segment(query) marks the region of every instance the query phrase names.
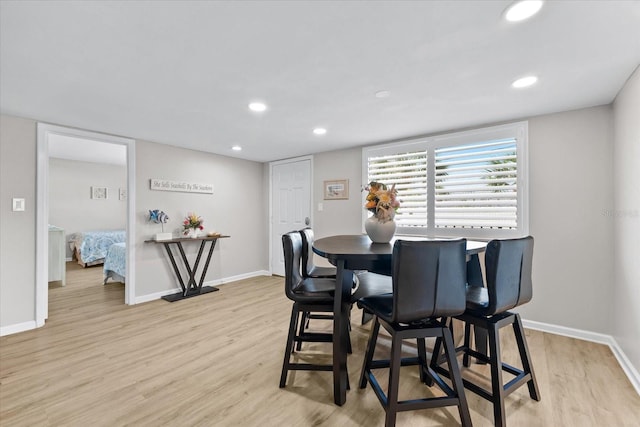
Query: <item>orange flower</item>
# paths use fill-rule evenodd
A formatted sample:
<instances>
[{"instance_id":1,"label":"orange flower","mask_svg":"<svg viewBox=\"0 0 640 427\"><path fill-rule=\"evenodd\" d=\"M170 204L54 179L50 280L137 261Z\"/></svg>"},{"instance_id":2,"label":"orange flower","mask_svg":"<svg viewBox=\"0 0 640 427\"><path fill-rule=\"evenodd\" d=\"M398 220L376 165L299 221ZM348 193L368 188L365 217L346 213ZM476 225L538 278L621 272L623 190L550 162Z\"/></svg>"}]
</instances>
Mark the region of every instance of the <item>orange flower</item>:
<instances>
[{"instance_id":1,"label":"orange flower","mask_svg":"<svg viewBox=\"0 0 640 427\"><path fill-rule=\"evenodd\" d=\"M375 217L384 222L393 218L400 204L396 197L398 192L395 188L395 183L389 190L384 183L372 181L363 189L369 192L366 197L367 202L364 207L368 210L373 213Z\"/></svg>"}]
</instances>

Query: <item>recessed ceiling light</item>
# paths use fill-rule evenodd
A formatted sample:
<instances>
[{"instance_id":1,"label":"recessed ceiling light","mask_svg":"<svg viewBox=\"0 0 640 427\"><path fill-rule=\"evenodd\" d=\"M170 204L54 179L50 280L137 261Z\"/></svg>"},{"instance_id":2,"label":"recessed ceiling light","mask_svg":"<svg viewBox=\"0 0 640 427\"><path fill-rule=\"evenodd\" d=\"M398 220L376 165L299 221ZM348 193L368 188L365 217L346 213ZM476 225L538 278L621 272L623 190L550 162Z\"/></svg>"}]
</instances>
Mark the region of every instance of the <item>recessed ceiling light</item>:
<instances>
[{"instance_id":1,"label":"recessed ceiling light","mask_svg":"<svg viewBox=\"0 0 640 427\"><path fill-rule=\"evenodd\" d=\"M327 133L327 130L324 128L316 128L312 130L315 135L323 135Z\"/></svg>"},{"instance_id":2,"label":"recessed ceiling light","mask_svg":"<svg viewBox=\"0 0 640 427\"><path fill-rule=\"evenodd\" d=\"M241 151L242 149L242 147L238 145L234 145L232 148L232 150L237 151Z\"/></svg>"},{"instance_id":3,"label":"recessed ceiling light","mask_svg":"<svg viewBox=\"0 0 640 427\"><path fill-rule=\"evenodd\" d=\"M383 90L376 92L375 95L376 98L386 98L390 96L390 92L386 90Z\"/></svg>"},{"instance_id":4,"label":"recessed ceiling light","mask_svg":"<svg viewBox=\"0 0 640 427\"><path fill-rule=\"evenodd\" d=\"M508 8L505 13L505 19L511 22L516 22L524 20L532 16L538 12L541 8L543 4L543 0L524 0L515 3Z\"/></svg>"},{"instance_id":5,"label":"recessed ceiling light","mask_svg":"<svg viewBox=\"0 0 640 427\"><path fill-rule=\"evenodd\" d=\"M533 76L528 76L518 79L512 83L512 87L517 88L525 88L531 86L536 83L538 79L537 77L532 75Z\"/></svg>"},{"instance_id":6,"label":"recessed ceiling light","mask_svg":"<svg viewBox=\"0 0 640 427\"><path fill-rule=\"evenodd\" d=\"M251 111L258 112L262 112L266 110L267 109L267 105L263 103L259 102L251 102L248 107Z\"/></svg>"}]
</instances>

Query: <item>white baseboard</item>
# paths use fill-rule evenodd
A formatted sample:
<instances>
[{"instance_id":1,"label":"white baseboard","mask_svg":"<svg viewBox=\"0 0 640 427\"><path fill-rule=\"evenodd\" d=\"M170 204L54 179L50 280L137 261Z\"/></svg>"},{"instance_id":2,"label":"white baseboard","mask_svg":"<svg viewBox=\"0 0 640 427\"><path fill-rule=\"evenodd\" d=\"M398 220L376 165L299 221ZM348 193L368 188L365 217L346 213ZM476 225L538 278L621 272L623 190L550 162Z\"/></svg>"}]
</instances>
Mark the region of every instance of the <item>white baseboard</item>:
<instances>
[{"instance_id":1,"label":"white baseboard","mask_svg":"<svg viewBox=\"0 0 640 427\"><path fill-rule=\"evenodd\" d=\"M26 322L0 327L0 336L4 336L22 332L29 330L36 329L37 325L35 321Z\"/></svg>"},{"instance_id":2,"label":"white baseboard","mask_svg":"<svg viewBox=\"0 0 640 427\"><path fill-rule=\"evenodd\" d=\"M252 272L220 279L212 281L206 282L202 285L215 286L237 281L251 278L261 276L269 276L272 274L268 271L264 270L260 270L258 271Z\"/></svg>"},{"instance_id":3,"label":"white baseboard","mask_svg":"<svg viewBox=\"0 0 640 427\"><path fill-rule=\"evenodd\" d=\"M175 288L173 289L165 290L163 291L136 297L132 305L139 304L159 299L164 296L176 293L180 291L180 288Z\"/></svg>"},{"instance_id":4,"label":"white baseboard","mask_svg":"<svg viewBox=\"0 0 640 427\"><path fill-rule=\"evenodd\" d=\"M269 271L261 270L257 271L215 280L204 282L202 286L217 286L249 278L261 276L270 275ZM159 299L167 295L173 294L180 291L180 288L175 288L151 294L140 296L135 298L134 305Z\"/></svg>"},{"instance_id":5,"label":"white baseboard","mask_svg":"<svg viewBox=\"0 0 640 427\"><path fill-rule=\"evenodd\" d=\"M608 345L616 358L619 364L628 378L638 394L640 395L640 375L617 342L611 335L609 335L582 330L539 322L522 319L523 327L530 329L583 340Z\"/></svg>"}]
</instances>

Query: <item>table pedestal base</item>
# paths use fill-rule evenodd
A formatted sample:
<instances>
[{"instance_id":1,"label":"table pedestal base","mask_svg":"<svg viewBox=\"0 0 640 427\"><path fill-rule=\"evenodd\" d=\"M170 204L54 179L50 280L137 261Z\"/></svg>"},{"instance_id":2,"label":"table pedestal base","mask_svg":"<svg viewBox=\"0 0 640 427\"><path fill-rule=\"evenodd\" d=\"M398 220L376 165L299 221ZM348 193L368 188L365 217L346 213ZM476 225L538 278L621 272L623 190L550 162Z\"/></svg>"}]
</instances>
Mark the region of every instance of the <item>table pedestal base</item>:
<instances>
[{"instance_id":1,"label":"table pedestal base","mask_svg":"<svg viewBox=\"0 0 640 427\"><path fill-rule=\"evenodd\" d=\"M164 301L165 300L169 302L173 302L193 297L212 292L219 291L219 288L210 286L205 286L200 289L194 288L196 289L190 289L185 297L181 291L175 294L168 295L161 297Z\"/></svg>"}]
</instances>

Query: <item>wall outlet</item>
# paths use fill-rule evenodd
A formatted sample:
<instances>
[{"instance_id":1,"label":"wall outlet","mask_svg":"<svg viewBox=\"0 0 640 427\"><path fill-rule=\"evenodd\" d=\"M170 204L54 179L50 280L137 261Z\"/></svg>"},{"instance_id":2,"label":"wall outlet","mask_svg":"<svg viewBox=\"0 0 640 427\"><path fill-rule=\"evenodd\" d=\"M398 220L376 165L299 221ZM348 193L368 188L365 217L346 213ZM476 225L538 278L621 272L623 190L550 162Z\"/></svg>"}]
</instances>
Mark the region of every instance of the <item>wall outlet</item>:
<instances>
[{"instance_id":1,"label":"wall outlet","mask_svg":"<svg viewBox=\"0 0 640 427\"><path fill-rule=\"evenodd\" d=\"M323 210L323 203L319 202L321 203L318 203L317 210L320 212L324 211Z\"/></svg>"}]
</instances>

